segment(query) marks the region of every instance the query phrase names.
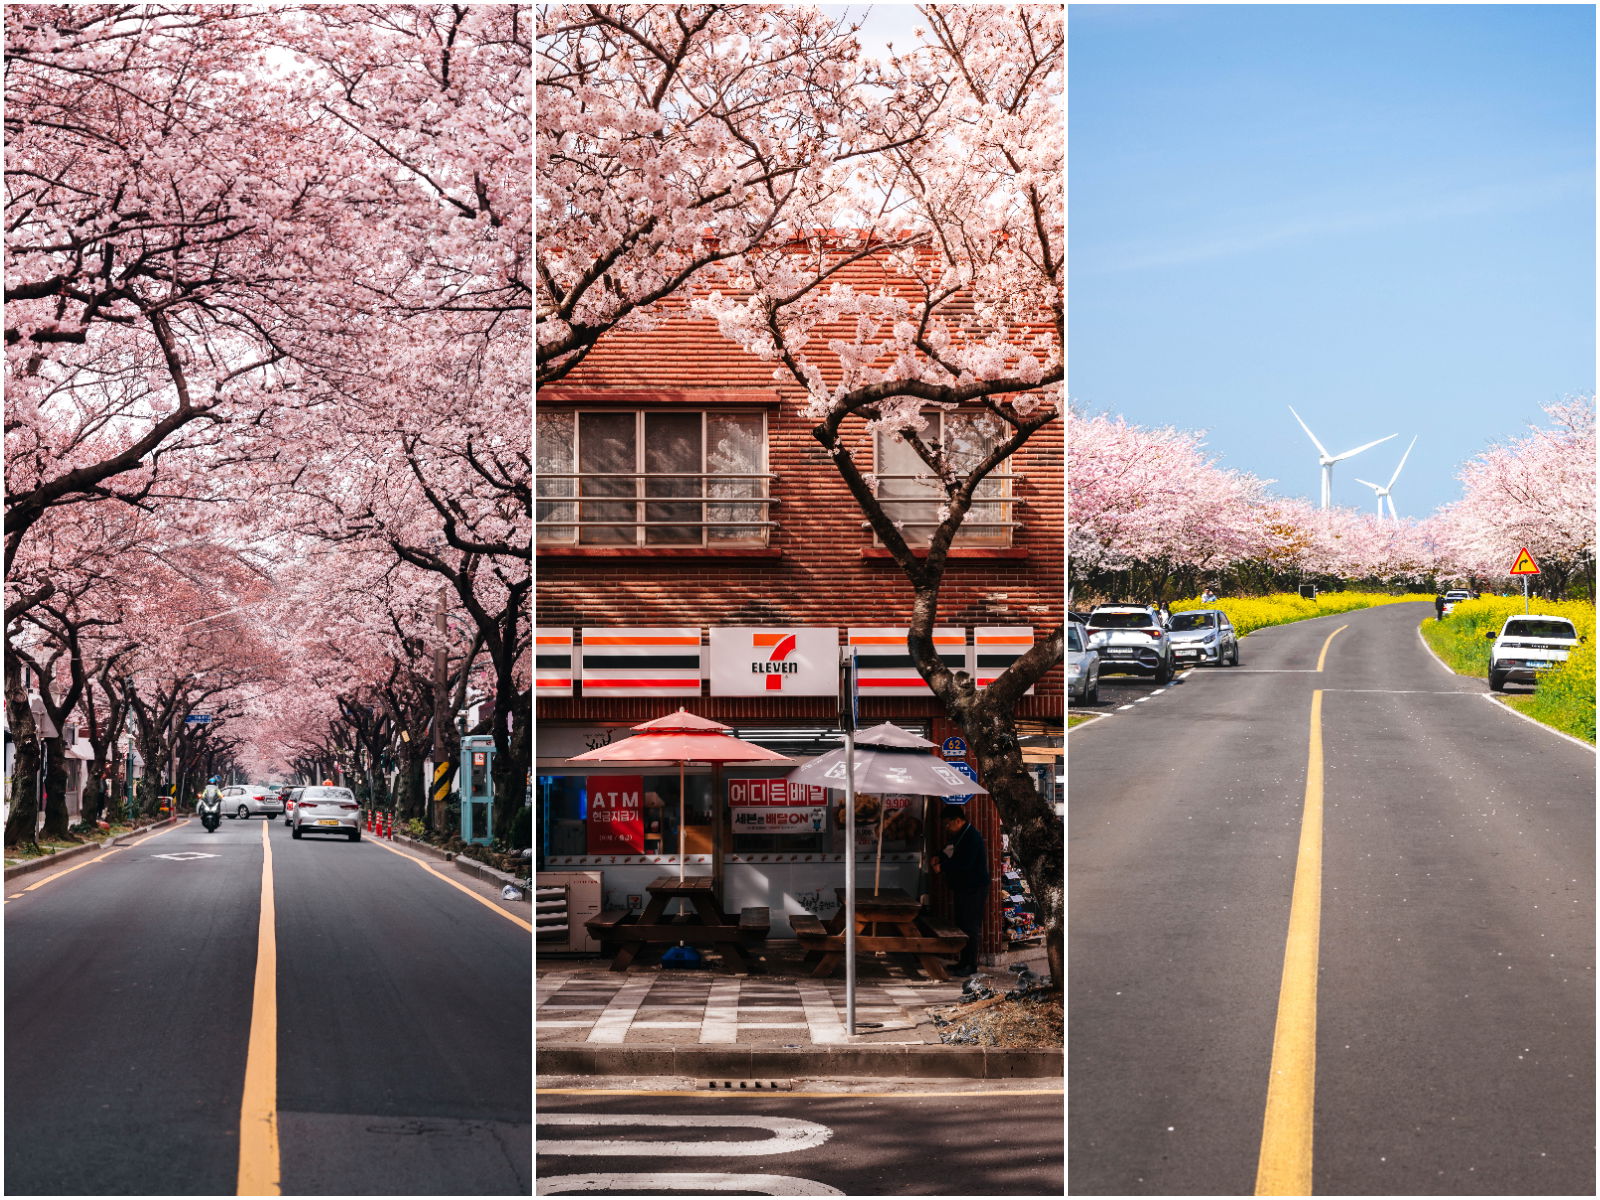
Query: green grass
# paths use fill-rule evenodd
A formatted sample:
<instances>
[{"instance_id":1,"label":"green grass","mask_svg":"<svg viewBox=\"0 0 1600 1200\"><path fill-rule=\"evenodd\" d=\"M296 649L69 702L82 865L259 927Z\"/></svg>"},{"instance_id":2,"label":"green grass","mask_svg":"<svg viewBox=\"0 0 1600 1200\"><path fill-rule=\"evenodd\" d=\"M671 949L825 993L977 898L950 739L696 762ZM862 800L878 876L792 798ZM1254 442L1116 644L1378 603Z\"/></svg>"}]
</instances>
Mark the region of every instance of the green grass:
<instances>
[{"instance_id":1,"label":"green grass","mask_svg":"<svg viewBox=\"0 0 1600 1200\"><path fill-rule=\"evenodd\" d=\"M1104 714L1094 713L1078 713L1068 712L1067 725L1068 729L1095 719Z\"/></svg>"},{"instance_id":2,"label":"green grass","mask_svg":"<svg viewBox=\"0 0 1600 1200\"><path fill-rule=\"evenodd\" d=\"M1537 603L1536 611L1570 618L1581 637L1587 638L1562 665L1540 675L1533 696L1508 696L1504 702L1522 713L1561 732L1593 744L1596 740L1596 706L1595 607L1589 603L1569 601ZM1421 624L1423 638L1452 670L1459 674L1487 679L1490 643L1485 634L1499 630L1507 616L1523 613L1521 597L1488 597L1459 604L1442 622L1427 617Z\"/></svg>"}]
</instances>

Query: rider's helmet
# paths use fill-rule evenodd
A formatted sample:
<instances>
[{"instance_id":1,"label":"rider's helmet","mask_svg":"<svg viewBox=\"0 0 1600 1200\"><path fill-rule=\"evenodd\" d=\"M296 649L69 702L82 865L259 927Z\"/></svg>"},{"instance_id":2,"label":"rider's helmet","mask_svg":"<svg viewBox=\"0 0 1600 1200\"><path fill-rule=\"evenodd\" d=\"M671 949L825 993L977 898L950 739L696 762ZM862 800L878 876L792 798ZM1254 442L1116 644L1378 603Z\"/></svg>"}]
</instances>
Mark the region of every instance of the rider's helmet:
<instances>
[{"instance_id":1,"label":"rider's helmet","mask_svg":"<svg viewBox=\"0 0 1600 1200\"><path fill-rule=\"evenodd\" d=\"M333 780L329 779L325 779L323 782L323 786L335 786Z\"/></svg>"},{"instance_id":2,"label":"rider's helmet","mask_svg":"<svg viewBox=\"0 0 1600 1200\"><path fill-rule=\"evenodd\" d=\"M210 783L215 784L219 782L219 777L215 776L211 776L209 780Z\"/></svg>"}]
</instances>

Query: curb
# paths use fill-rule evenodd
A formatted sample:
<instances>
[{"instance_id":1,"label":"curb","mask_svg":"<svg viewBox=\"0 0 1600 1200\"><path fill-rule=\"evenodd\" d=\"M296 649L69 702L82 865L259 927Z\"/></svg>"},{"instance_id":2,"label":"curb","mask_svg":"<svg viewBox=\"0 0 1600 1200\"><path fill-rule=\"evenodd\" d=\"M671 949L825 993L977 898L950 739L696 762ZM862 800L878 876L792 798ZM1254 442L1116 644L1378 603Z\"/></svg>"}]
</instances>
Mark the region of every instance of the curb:
<instances>
[{"instance_id":1,"label":"curb","mask_svg":"<svg viewBox=\"0 0 1600 1200\"><path fill-rule=\"evenodd\" d=\"M460 871L489 883L503 885L510 884L522 889L518 882L518 877L491 867L475 860L444 851L430 844L413 839L397 833L391 840L397 843L403 843L433 858L450 862Z\"/></svg>"},{"instance_id":2,"label":"curb","mask_svg":"<svg viewBox=\"0 0 1600 1200\"><path fill-rule=\"evenodd\" d=\"M8 880L27 875L96 852L102 852L134 838L141 837L154 830L175 822L178 817L169 817L154 824L120 834L106 840L74 847L13 866L4 868L4 878Z\"/></svg>"},{"instance_id":3,"label":"curb","mask_svg":"<svg viewBox=\"0 0 1600 1200\"><path fill-rule=\"evenodd\" d=\"M839 1076L995 1079L1064 1077L1064 1051L1055 1049L1026 1050L936 1045L898 1046L813 1046L808 1048L716 1047L642 1044L601 1046L584 1044L545 1044L536 1050L536 1071L551 1075L587 1075L758 1078L778 1077L813 1078Z\"/></svg>"}]
</instances>

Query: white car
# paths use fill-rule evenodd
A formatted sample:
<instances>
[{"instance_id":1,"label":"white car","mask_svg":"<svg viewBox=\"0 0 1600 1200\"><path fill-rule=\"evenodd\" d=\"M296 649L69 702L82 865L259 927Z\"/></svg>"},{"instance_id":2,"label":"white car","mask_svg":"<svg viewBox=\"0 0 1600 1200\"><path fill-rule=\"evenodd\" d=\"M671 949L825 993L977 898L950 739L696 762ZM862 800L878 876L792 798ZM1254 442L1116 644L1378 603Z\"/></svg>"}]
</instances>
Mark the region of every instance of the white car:
<instances>
[{"instance_id":1,"label":"white car","mask_svg":"<svg viewBox=\"0 0 1600 1200\"><path fill-rule=\"evenodd\" d=\"M289 822L293 838L301 839L304 833L330 833L345 836L351 841L359 841L361 837L361 817L360 806L349 788L329 786L312 786L302 789L298 795Z\"/></svg>"},{"instance_id":2,"label":"white car","mask_svg":"<svg viewBox=\"0 0 1600 1200\"><path fill-rule=\"evenodd\" d=\"M1098 649L1101 675L1118 672L1149 674L1159 683L1164 684L1172 680L1176 660L1166 629L1154 608L1135 605L1102 605L1091 611L1086 630L1090 644Z\"/></svg>"},{"instance_id":3,"label":"white car","mask_svg":"<svg viewBox=\"0 0 1600 1200\"><path fill-rule=\"evenodd\" d=\"M1580 640L1572 623L1563 617L1532 614L1507 618L1499 634L1488 632L1485 636L1492 641L1488 674L1489 686L1492 691L1502 691L1509 680L1534 683L1539 673L1564 662Z\"/></svg>"},{"instance_id":4,"label":"white car","mask_svg":"<svg viewBox=\"0 0 1600 1200\"><path fill-rule=\"evenodd\" d=\"M1454 589L1444 593L1444 604L1443 611L1445 615L1449 615L1457 603L1472 599L1472 594L1469 590L1459 589Z\"/></svg>"},{"instance_id":5,"label":"white car","mask_svg":"<svg viewBox=\"0 0 1600 1200\"><path fill-rule=\"evenodd\" d=\"M252 816L261 815L274 819L284 811L281 799L263 785L248 784L227 786L221 789L222 801L222 812L230 819L247 819Z\"/></svg>"}]
</instances>

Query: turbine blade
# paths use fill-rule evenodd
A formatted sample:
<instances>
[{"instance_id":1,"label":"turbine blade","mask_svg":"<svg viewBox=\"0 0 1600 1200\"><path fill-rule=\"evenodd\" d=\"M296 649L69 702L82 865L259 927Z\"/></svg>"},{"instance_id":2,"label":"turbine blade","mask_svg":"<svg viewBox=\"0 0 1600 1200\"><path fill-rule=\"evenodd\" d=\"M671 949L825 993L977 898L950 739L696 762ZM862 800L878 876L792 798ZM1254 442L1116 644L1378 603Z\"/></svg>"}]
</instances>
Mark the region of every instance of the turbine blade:
<instances>
[{"instance_id":1,"label":"turbine blade","mask_svg":"<svg viewBox=\"0 0 1600 1200\"><path fill-rule=\"evenodd\" d=\"M1397 479L1418 437L1414 436L1389 482L1388 486L1392 488L1393 484Z\"/></svg>"},{"instance_id":2,"label":"turbine blade","mask_svg":"<svg viewBox=\"0 0 1600 1200\"><path fill-rule=\"evenodd\" d=\"M1374 489L1375 492L1382 493L1385 489L1369 481L1357 478L1355 481L1369 487Z\"/></svg>"},{"instance_id":3,"label":"turbine blade","mask_svg":"<svg viewBox=\"0 0 1600 1200\"><path fill-rule=\"evenodd\" d=\"M1298 414L1291 406L1287 406L1292 414L1318 450L1321 455L1325 458L1329 457L1326 450Z\"/></svg>"},{"instance_id":4,"label":"turbine blade","mask_svg":"<svg viewBox=\"0 0 1600 1200\"><path fill-rule=\"evenodd\" d=\"M1334 457L1334 461L1339 461L1348 458L1399 435L1396 434L1387 436L1361 446Z\"/></svg>"}]
</instances>

